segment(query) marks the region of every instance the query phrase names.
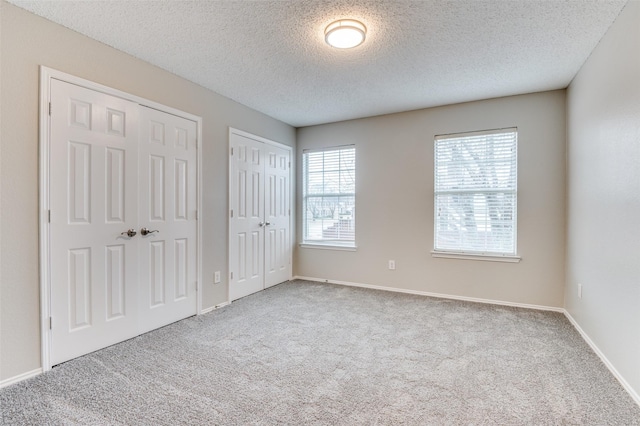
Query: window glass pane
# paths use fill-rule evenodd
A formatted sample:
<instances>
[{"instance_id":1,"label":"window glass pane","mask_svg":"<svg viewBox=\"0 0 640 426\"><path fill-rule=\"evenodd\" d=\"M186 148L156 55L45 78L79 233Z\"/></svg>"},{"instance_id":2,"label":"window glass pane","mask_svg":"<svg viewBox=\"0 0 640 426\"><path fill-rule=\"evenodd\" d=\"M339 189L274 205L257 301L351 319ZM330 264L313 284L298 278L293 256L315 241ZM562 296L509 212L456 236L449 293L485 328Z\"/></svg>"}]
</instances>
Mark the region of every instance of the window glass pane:
<instances>
[{"instance_id":1,"label":"window glass pane","mask_svg":"<svg viewBox=\"0 0 640 426\"><path fill-rule=\"evenodd\" d=\"M324 176L324 194L339 194L339 179L340 173L339 169L334 171L325 171Z\"/></svg>"},{"instance_id":2,"label":"window glass pane","mask_svg":"<svg viewBox=\"0 0 640 426\"><path fill-rule=\"evenodd\" d=\"M310 194L323 194L323 174L316 172L312 172L308 174L307 183L307 192Z\"/></svg>"},{"instance_id":3,"label":"window glass pane","mask_svg":"<svg viewBox=\"0 0 640 426\"><path fill-rule=\"evenodd\" d=\"M517 158L517 131L513 130L490 133L437 137L435 143L435 240L434 244L435 250L494 254L516 254Z\"/></svg>"},{"instance_id":4,"label":"window glass pane","mask_svg":"<svg viewBox=\"0 0 640 426\"><path fill-rule=\"evenodd\" d=\"M476 193L474 194L443 194L436 197L437 226L436 231L436 248L444 250L482 252L515 253L513 226L514 207L515 195L510 193L494 193L486 194Z\"/></svg>"},{"instance_id":5,"label":"window glass pane","mask_svg":"<svg viewBox=\"0 0 640 426\"><path fill-rule=\"evenodd\" d=\"M340 183L339 190L341 194L350 193L355 193L355 169L350 169L348 170L341 170L340 175Z\"/></svg>"},{"instance_id":6,"label":"window glass pane","mask_svg":"<svg viewBox=\"0 0 640 426\"><path fill-rule=\"evenodd\" d=\"M335 243L341 245L353 245L355 241L355 148L351 146L303 153L304 205L303 217L304 225L303 238L304 242L312 242Z\"/></svg>"},{"instance_id":7,"label":"window glass pane","mask_svg":"<svg viewBox=\"0 0 640 426\"><path fill-rule=\"evenodd\" d=\"M435 177L435 191L484 189L489 188L516 189L516 156L515 133L511 133L508 138L503 135L495 138L487 135L464 138L465 137L456 137L449 139L436 139L436 146L435 159L437 170Z\"/></svg>"},{"instance_id":8,"label":"window glass pane","mask_svg":"<svg viewBox=\"0 0 640 426\"><path fill-rule=\"evenodd\" d=\"M324 156L324 172L326 173L332 171L338 171L340 164L339 160L340 160L340 151L325 151Z\"/></svg>"}]
</instances>

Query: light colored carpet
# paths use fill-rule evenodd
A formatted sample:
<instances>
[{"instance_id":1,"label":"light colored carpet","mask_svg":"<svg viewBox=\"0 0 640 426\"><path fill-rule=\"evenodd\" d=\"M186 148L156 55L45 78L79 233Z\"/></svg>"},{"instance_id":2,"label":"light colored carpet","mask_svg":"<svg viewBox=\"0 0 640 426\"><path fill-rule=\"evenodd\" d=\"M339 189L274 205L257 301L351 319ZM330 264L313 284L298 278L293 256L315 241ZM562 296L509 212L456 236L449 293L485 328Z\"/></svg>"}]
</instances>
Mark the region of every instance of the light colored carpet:
<instances>
[{"instance_id":1,"label":"light colored carpet","mask_svg":"<svg viewBox=\"0 0 640 426\"><path fill-rule=\"evenodd\" d=\"M292 424L355 425L640 425L640 409L561 314L455 301L315 283L296 281L244 298L221 310L186 320L61 365L50 372L0 391L0 406L3 424L177 425L181 424L260 425Z\"/></svg>"}]
</instances>

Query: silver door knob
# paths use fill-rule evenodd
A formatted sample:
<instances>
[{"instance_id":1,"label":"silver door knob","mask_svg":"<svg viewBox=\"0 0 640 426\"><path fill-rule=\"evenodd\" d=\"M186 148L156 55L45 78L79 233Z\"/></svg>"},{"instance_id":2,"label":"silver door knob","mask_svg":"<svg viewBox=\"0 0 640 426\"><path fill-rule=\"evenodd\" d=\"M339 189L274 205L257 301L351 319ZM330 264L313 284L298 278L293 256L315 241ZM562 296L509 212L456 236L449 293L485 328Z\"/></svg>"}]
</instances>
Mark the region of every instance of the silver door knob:
<instances>
[{"instance_id":1,"label":"silver door knob","mask_svg":"<svg viewBox=\"0 0 640 426\"><path fill-rule=\"evenodd\" d=\"M127 235L129 237L134 237L137 233L134 229L130 229L128 230L123 232L119 235Z\"/></svg>"},{"instance_id":2,"label":"silver door knob","mask_svg":"<svg viewBox=\"0 0 640 426\"><path fill-rule=\"evenodd\" d=\"M150 230L144 227L140 229L141 235L145 236L152 233L159 232L159 230Z\"/></svg>"},{"instance_id":3,"label":"silver door knob","mask_svg":"<svg viewBox=\"0 0 640 426\"><path fill-rule=\"evenodd\" d=\"M265 226L265 223L263 222L259 222L259 227L261 227Z\"/></svg>"},{"instance_id":4,"label":"silver door knob","mask_svg":"<svg viewBox=\"0 0 640 426\"><path fill-rule=\"evenodd\" d=\"M270 226L271 224L268 220L265 224L266 226Z\"/></svg>"}]
</instances>

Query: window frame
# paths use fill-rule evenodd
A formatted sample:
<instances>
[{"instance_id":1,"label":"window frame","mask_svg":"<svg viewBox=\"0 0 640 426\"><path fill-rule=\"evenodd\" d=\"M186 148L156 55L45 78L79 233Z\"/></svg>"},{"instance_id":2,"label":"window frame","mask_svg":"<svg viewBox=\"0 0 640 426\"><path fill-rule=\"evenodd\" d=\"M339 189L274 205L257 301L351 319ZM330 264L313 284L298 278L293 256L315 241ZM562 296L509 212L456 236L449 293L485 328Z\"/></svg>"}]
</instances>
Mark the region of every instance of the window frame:
<instances>
[{"instance_id":1,"label":"window frame","mask_svg":"<svg viewBox=\"0 0 640 426\"><path fill-rule=\"evenodd\" d=\"M433 224L434 228L432 258L445 258L507 262L518 262L522 259L518 254L517 236L518 232L517 208L518 202L518 127L509 127L505 128L449 134L434 135L434 182L433 186L434 216ZM438 195L454 194L457 191L437 189L438 179L438 169L437 165L438 155L438 142L465 137L506 134L507 133L514 133L514 151L512 160L515 168L514 173L514 189L506 190L494 187L472 189L463 192L475 194L485 194L493 192L511 193L514 199L511 223L513 231L513 252L484 251L472 250L460 246L456 249L437 248L439 219L438 210Z\"/></svg>"},{"instance_id":2,"label":"window frame","mask_svg":"<svg viewBox=\"0 0 640 426\"><path fill-rule=\"evenodd\" d=\"M356 167L357 161L355 144L349 144L347 145L342 145L309 149L303 149L302 154L302 229L301 241L299 246L303 248L312 248L336 250L351 251L356 251L356 233L355 229L356 217L355 207L356 201ZM308 213L307 204L309 198L316 198L318 197L334 198L345 197L353 197L353 208L351 211L351 216L353 231L353 240L327 239L307 239L307 230L308 222L307 217ZM353 172L354 188L353 192L345 193L340 192L340 187L337 193L308 193L308 182L309 184L306 155L316 153L325 153L335 151L349 150L353 149ZM339 162L338 175L342 170ZM323 164L322 174L326 172Z\"/></svg>"}]
</instances>

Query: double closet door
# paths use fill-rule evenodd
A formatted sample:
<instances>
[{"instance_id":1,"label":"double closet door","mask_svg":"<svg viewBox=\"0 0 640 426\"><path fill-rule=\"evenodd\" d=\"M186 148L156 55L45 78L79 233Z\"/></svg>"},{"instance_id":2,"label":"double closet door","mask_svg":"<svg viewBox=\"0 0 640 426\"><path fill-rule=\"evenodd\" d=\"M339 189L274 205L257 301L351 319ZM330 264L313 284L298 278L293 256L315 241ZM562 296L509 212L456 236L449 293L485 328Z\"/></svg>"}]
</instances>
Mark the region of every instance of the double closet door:
<instances>
[{"instance_id":1,"label":"double closet door","mask_svg":"<svg viewBox=\"0 0 640 426\"><path fill-rule=\"evenodd\" d=\"M230 163L229 196L230 200L229 245L229 266L230 271L229 298L232 301L288 280L291 276L291 266L292 244L291 239L290 170L291 150L278 144L266 143L250 135L231 130L230 135Z\"/></svg>"},{"instance_id":2,"label":"double closet door","mask_svg":"<svg viewBox=\"0 0 640 426\"><path fill-rule=\"evenodd\" d=\"M197 124L193 121L143 106L123 99L54 79L51 84L49 176L50 232L50 258L51 366L196 314L197 267L196 132Z\"/></svg>"}]
</instances>

